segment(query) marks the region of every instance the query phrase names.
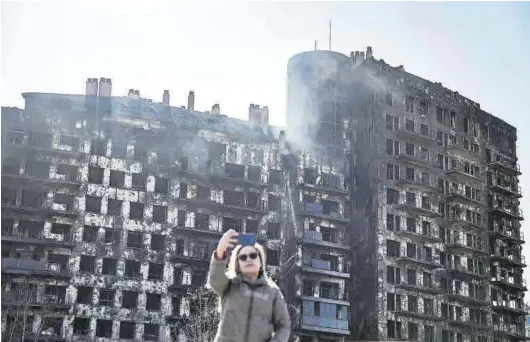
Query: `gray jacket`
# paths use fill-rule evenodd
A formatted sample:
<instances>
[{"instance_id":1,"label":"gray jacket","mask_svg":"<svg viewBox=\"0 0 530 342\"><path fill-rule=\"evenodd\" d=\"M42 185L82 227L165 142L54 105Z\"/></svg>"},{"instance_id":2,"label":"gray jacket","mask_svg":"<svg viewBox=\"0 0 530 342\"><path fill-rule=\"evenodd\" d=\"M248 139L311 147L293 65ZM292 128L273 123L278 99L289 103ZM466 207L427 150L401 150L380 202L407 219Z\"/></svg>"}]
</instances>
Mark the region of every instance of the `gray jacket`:
<instances>
[{"instance_id":1,"label":"gray jacket","mask_svg":"<svg viewBox=\"0 0 530 342\"><path fill-rule=\"evenodd\" d=\"M291 321L283 295L278 287L262 278L257 280L254 284L249 283L244 277L237 277L230 280L225 273L227 261L226 259L217 259L214 252L210 264L210 271L208 277L208 284L217 295L222 298L222 310L215 342L287 342L291 332Z\"/></svg>"}]
</instances>

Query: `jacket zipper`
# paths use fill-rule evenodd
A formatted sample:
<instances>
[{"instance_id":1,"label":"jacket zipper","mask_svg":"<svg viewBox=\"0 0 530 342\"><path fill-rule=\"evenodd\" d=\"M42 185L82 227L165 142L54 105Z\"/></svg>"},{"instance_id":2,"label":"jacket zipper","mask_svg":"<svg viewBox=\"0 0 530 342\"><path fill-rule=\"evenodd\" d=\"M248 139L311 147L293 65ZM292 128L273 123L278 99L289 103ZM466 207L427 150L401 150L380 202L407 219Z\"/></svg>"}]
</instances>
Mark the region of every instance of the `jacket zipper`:
<instances>
[{"instance_id":1,"label":"jacket zipper","mask_svg":"<svg viewBox=\"0 0 530 342\"><path fill-rule=\"evenodd\" d=\"M247 318L245 332L245 337L244 341L246 342L248 341L250 326L250 321L252 310L253 304L254 292L252 288L251 290L251 295L250 302L247 314Z\"/></svg>"}]
</instances>

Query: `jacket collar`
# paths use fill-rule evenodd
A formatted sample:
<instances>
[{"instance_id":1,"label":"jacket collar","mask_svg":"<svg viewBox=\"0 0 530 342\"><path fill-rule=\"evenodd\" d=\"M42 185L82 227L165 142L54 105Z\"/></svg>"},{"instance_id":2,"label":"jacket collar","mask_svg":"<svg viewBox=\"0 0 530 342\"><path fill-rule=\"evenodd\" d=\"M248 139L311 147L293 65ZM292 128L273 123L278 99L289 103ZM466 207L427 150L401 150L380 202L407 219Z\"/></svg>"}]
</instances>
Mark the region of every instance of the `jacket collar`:
<instances>
[{"instance_id":1,"label":"jacket collar","mask_svg":"<svg viewBox=\"0 0 530 342\"><path fill-rule=\"evenodd\" d=\"M260 286L265 285L268 283L266 278L263 275L261 276L253 283L245 276L243 275L237 275L233 280L237 283L242 282L246 283L250 286L254 286L256 287Z\"/></svg>"}]
</instances>

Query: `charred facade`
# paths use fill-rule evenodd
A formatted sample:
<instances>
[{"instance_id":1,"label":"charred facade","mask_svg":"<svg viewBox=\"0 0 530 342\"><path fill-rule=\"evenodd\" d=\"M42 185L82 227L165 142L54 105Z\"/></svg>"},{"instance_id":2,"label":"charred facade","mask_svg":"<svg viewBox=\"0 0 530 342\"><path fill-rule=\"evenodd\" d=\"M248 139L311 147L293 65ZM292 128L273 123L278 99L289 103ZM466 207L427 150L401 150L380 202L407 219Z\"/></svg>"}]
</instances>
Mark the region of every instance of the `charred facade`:
<instances>
[{"instance_id":1,"label":"charred facade","mask_svg":"<svg viewBox=\"0 0 530 342\"><path fill-rule=\"evenodd\" d=\"M216 103L208 113L194 110L195 92L188 93L187 107L171 107L169 91L164 91L161 104L141 97L139 90L130 89L126 97L113 96L111 79L87 79L85 95L25 93L25 110L2 107L2 307L14 307L9 296L23 288L31 293L26 323L28 334L43 334L56 340L132 340L175 341L179 335L178 322L192 314L190 292L204 285L209 260L219 238L226 229L255 233L266 248L270 275L279 283L288 302L296 334L301 342L344 342L350 340L395 340L503 342L525 340L523 295L524 291L521 220L515 128L480 109L479 105L454 92L373 58L371 49L348 56L328 51L305 52L292 57L288 64L287 126L284 130L268 125L268 108L250 104L248 122L225 117ZM17 324L7 309L2 311L2 332Z\"/></svg>"}]
</instances>

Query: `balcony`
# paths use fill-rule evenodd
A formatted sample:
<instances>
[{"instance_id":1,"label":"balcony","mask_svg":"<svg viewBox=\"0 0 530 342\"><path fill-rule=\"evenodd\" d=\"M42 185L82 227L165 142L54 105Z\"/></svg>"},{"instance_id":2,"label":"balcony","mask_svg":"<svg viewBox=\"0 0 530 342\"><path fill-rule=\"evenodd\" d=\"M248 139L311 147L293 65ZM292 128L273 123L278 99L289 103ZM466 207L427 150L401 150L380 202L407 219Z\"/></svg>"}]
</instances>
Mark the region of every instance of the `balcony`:
<instances>
[{"instance_id":1,"label":"balcony","mask_svg":"<svg viewBox=\"0 0 530 342\"><path fill-rule=\"evenodd\" d=\"M268 183L264 182L260 179L252 180L244 177L244 165L231 164L227 163L227 168L223 168L219 166L212 166L211 168L207 168L207 171L210 176L212 181L225 182L235 184L241 184L239 185L258 187L262 188L268 186ZM231 173L228 169L229 165L236 165L243 168L243 174L239 178L235 173Z\"/></svg>"},{"instance_id":2,"label":"balcony","mask_svg":"<svg viewBox=\"0 0 530 342\"><path fill-rule=\"evenodd\" d=\"M195 227L179 226L173 227L173 233L177 236L181 235L192 236L197 236L210 237L217 240L223 235L223 231L210 230L208 226L204 226L196 225Z\"/></svg>"},{"instance_id":3,"label":"balcony","mask_svg":"<svg viewBox=\"0 0 530 342\"><path fill-rule=\"evenodd\" d=\"M477 206L477 205L481 206L485 205L484 204L480 198L472 198L470 193L468 194L462 189L456 189L451 187L450 189L449 187L449 192L446 196L447 200L452 201L459 201L463 203L472 205Z\"/></svg>"},{"instance_id":4,"label":"balcony","mask_svg":"<svg viewBox=\"0 0 530 342\"><path fill-rule=\"evenodd\" d=\"M492 277L491 280L492 284L505 288L510 288L514 290L525 291L527 291L526 282L526 280L517 280L516 278L512 277L503 277L499 276L497 277Z\"/></svg>"},{"instance_id":5,"label":"balcony","mask_svg":"<svg viewBox=\"0 0 530 342\"><path fill-rule=\"evenodd\" d=\"M438 217L442 216L438 213L438 208L428 203L424 203L423 202L421 206L417 206L415 198L413 201L411 201L404 198L400 198L399 204L396 205L396 209L410 212L414 213L428 217Z\"/></svg>"},{"instance_id":6,"label":"balcony","mask_svg":"<svg viewBox=\"0 0 530 342\"><path fill-rule=\"evenodd\" d=\"M468 219L463 215L456 213L455 215L451 215L447 218L447 222L451 225L468 226L472 228L477 228L482 229L482 220L476 220L472 218Z\"/></svg>"},{"instance_id":7,"label":"balcony","mask_svg":"<svg viewBox=\"0 0 530 342\"><path fill-rule=\"evenodd\" d=\"M338 185L327 184L323 182L318 183L303 179L298 185L298 187L307 189L308 190L314 190L334 195L348 195L348 190L342 186Z\"/></svg>"},{"instance_id":8,"label":"balcony","mask_svg":"<svg viewBox=\"0 0 530 342\"><path fill-rule=\"evenodd\" d=\"M338 222L343 223L349 223L349 218L343 216L341 213L328 210L325 210L324 205L320 203L303 203L299 206L300 210L299 214L306 216L310 216L319 218L325 220Z\"/></svg>"},{"instance_id":9,"label":"balcony","mask_svg":"<svg viewBox=\"0 0 530 342\"><path fill-rule=\"evenodd\" d=\"M467 304L468 305L489 305L489 302L488 302L486 297L480 298L475 294L475 295L472 294L467 291L461 291L460 293L454 290L455 289L450 289L446 294L447 298L450 299L459 301Z\"/></svg>"},{"instance_id":10,"label":"balcony","mask_svg":"<svg viewBox=\"0 0 530 342\"><path fill-rule=\"evenodd\" d=\"M73 180L54 178L46 178L38 177L27 175L22 175L7 173L2 172L2 183L9 183L9 185L13 187L22 188L47 187L56 189L57 188L66 188L74 190L79 189L82 183L78 179Z\"/></svg>"},{"instance_id":11,"label":"balcony","mask_svg":"<svg viewBox=\"0 0 530 342\"><path fill-rule=\"evenodd\" d=\"M400 152L399 154L395 156L396 160L405 162L409 164L417 166L421 168L426 168L431 169L434 167L433 163L429 160L428 156L420 156L420 153L412 153Z\"/></svg>"},{"instance_id":12,"label":"balcony","mask_svg":"<svg viewBox=\"0 0 530 342\"><path fill-rule=\"evenodd\" d=\"M399 257L396 257L396 261L403 263L416 264L430 269L443 268L443 265L438 262L434 260L433 255L417 249L415 253L408 253L408 249L402 249Z\"/></svg>"},{"instance_id":13,"label":"balcony","mask_svg":"<svg viewBox=\"0 0 530 342\"><path fill-rule=\"evenodd\" d=\"M471 270L466 267L464 263L450 263L447 267L447 272L463 275L469 277L475 277L481 279L489 278L488 277L483 271L481 272L476 272L476 270Z\"/></svg>"},{"instance_id":14,"label":"balcony","mask_svg":"<svg viewBox=\"0 0 530 342\"><path fill-rule=\"evenodd\" d=\"M490 259L490 261L500 261L500 263L509 267L511 266L526 267L525 258L524 256L515 254L508 254L497 249L495 252L495 254L491 254Z\"/></svg>"},{"instance_id":15,"label":"balcony","mask_svg":"<svg viewBox=\"0 0 530 342\"><path fill-rule=\"evenodd\" d=\"M530 337L526 331L524 323L519 325L515 324L494 324L493 326L494 336L502 338L512 338L516 340L530 340Z\"/></svg>"},{"instance_id":16,"label":"balcony","mask_svg":"<svg viewBox=\"0 0 530 342\"><path fill-rule=\"evenodd\" d=\"M437 316L433 311L429 312L421 312L416 308L410 309L405 309L397 306L395 311L393 311L395 315L404 316L414 318L431 321L437 321L441 320L441 317Z\"/></svg>"},{"instance_id":17,"label":"balcony","mask_svg":"<svg viewBox=\"0 0 530 342\"><path fill-rule=\"evenodd\" d=\"M436 192L437 190L436 188L431 185L429 180L423 180L416 177L414 179L410 178L403 177L395 180L396 185L409 187L415 189L422 191L429 192Z\"/></svg>"},{"instance_id":18,"label":"balcony","mask_svg":"<svg viewBox=\"0 0 530 342\"><path fill-rule=\"evenodd\" d=\"M464 184L468 182L474 183L480 185L483 181L483 176L481 173L477 174L472 173L471 166L466 167L465 165L459 164L443 172L448 176L452 177L456 182Z\"/></svg>"},{"instance_id":19,"label":"balcony","mask_svg":"<svg viewBox=\"0 0 530 342\"><path fill-rule=\"evenodd\" d=\"M43 261L39 261L28 259L2 258L1 262L2 268L2 273L12 274L16 274L34 276L49 276L67 278L71 277L69 270L56 263L50 263Z\"/></svg>"},{"instance_id":20,"label":"balcony","mask_svg":"<svg viewBox=\"0 0 530 342\"><path fill-rule=\"evenodd\" d=\"M30 298L34 295L30 293L22 293L19 295L13 295L8 291L2 291L2 306L23 306L27 305L34 308L44 307L48 307L57 310L65 309L69 309L72 303L64 297L56 295L43 294L40 299L34 298Z\"/></svg>"},{"instance_id":21,"label":"balcony","mask_svg":"<svg viewBox=\"0 0 530 342\"><path fill-rule=\"evenodd\" d=\"M332 267L332 263L329 261L318 259L310 259L309 262L305 262L302 268L303 271L306 272L335 277L347 279L350 277L350 274L338 269L336 266Z\"/></svg>"},{"instance_id":22,"label":"balcony","mask_svg":"<svg viewBox=\"0 0 530 342\"><path fill-rule=\"evenodd\" d=\"M505 196L521 198L522 194L521 187L517 185L513 185L506 182L506 183L502 184L502 181L499 181L495 179L492 179L492 181L488 183L488 188L491 190L501 194Z\"/></svg>"},{"instance_id":23,"label":"balcony","mask_svg":"<svg viewBox=\"0 0 530 342\"><path fill-rule=\"evenodd\" d=\"M491 326L490 326L485 322L479 322L468 320L454 318L450 318L446 320L450 325L474 329L484 331L491 330Z\"/></svg>"},{"instance_id":24,"label":"balcony","mask_svg":"<svg viewBox=\"0 0 530 342\"><path fill-rule=\"evenodd\" d=\"M508 228L495 223L490 227L489 234L501 240L509 241L515 244L524 244L524 235L520 228Z\"/></svg>"},{"instance_id":25,"label":"balcony","mask_svg":"<svg viewBox=\"0 0 530 342\"><path fill-rule=\"evenodd\" d=\"M24 234L20 232L13 234L4 234L7 232L2 232L1 238L2 242L7 242L20 244L33 245L41 245L43 246L54 247L73 248L76 244L73 238L73 235L69 236L59 235L47 237L41 236L32 236L28 234Z\"/></svg>"},{"instance_id":26,"label":"balcony","mask_svg":"<svg viewBox=\"0 0 530 342\"><path fill-rule=\"evenodd\" d=\"M303 243L334 249L338 249L349 250L350 248L347 244L348 240L347 237L342 234L336 233L332 235L328 234L323 235L322 232L316 231L304 230L303 233Z\"/></svg>"},{"instance_id":27,"label":"balcony","mask_svg":"<svg viewBox=\"0 0 530 342\"><path fill-rule=\"evenodd\" d=\"M502 301L492 301L492 307L495 311L509 313L519 315L527 315L528 313L525 308L524 304L522 303L522 299L520 302L504 300L500 300Z\"/></svg>"},{"instance_id":28,"label":"balcony","mask_svg":"<svg viewBox=\"0 0 530 342\"><path fill-rule=\"evenodd\" d=\"M316 316L302 315L302 329L332 333L344 335L349 335L350 331L349 330L348 321Z\"/></svg>"},{"instance_id":29,"label":"balcony","mask_svg":"<svg viewBox=\"0 0 530 342\"><path fill-rule=\"evenodd\" d=\"M421 122L410 120L404 117L400 117L399 127L396 132L396 135L407 140L411 140L421 144L430 145L435 145L437 142L431 131L421 129Z\"/></svg>"},{"instance_id":30,"label":"balcony","mask_svg":"<svg viewBox=\"0 0 530 342\"><path fill-rule=\"evenodd\" d=\"M171 262L182 263L189 265L193 265L202 268L208 267L213 250L208 253L202 250L196 250L191 249L187 254L185 251L181 251L177 250L177 253L171 257Z\"/></svg>"},{"instance_id":31,"label":"balcony","mask_svg":"<svg viewBox=\"0 0 530 342\"><path fill-rule=\"evenodd\" d=\"M506 160L502 160L501 158L495 158L497 159L487 162L487 165L490 169L495 170L499 170L506 174L511 175L517 176L521 175L520 167L517 163Z\"/></svg>"},{"instance_id":32,"label":"balcony","mask_svg":"<svg viewBox=\"0 0 530 342\"><path fill-rule=\"evenodd\" d=\"M400 284L395 284L395 287L407 290L420 292L430 294L439 294L443 292L439 286L429 285L407 284L409 283L398 283Z\"/></svg>"},{"instance_id":33,"label":"balcony","mask_svg":"<svg viewBox=\"0 0 530 342\"><path fill-rule=\"evenodd\" d=\"M508 219L512 220L516 220L520 221L524 220L523 211L519 208L511 208L495 203L494 203L491 208L488 209L488 212L494 215L505 217Z\"/></svg>"},{"instance_id":34,"label":"balcony","mask_svg":"<svg viewBox=\"0 0 530 342\"><path fill-rule=\"evenodd\" d=\"M453 155L459 156L469 160L481 160L482 156L482 155L479 151L475 152L470 149L471 145L467 146L463 143L461 142L456 142L445 147L445 151Z\"/></svg>"},{"instance_id":35,"label":"balcony","mask_svg":"<svg viewBox=\"0 0 530 342\"><path fill-rule=\"evenodd\" d=\"M487 254L487 252L485 251L483 246L475 246L467 244L460 240L452 240L454 241L447 242L446 245L446 249L449 251L454 251L469 252L474 254L483 255Z\"/></svg>"}]
</instances>

